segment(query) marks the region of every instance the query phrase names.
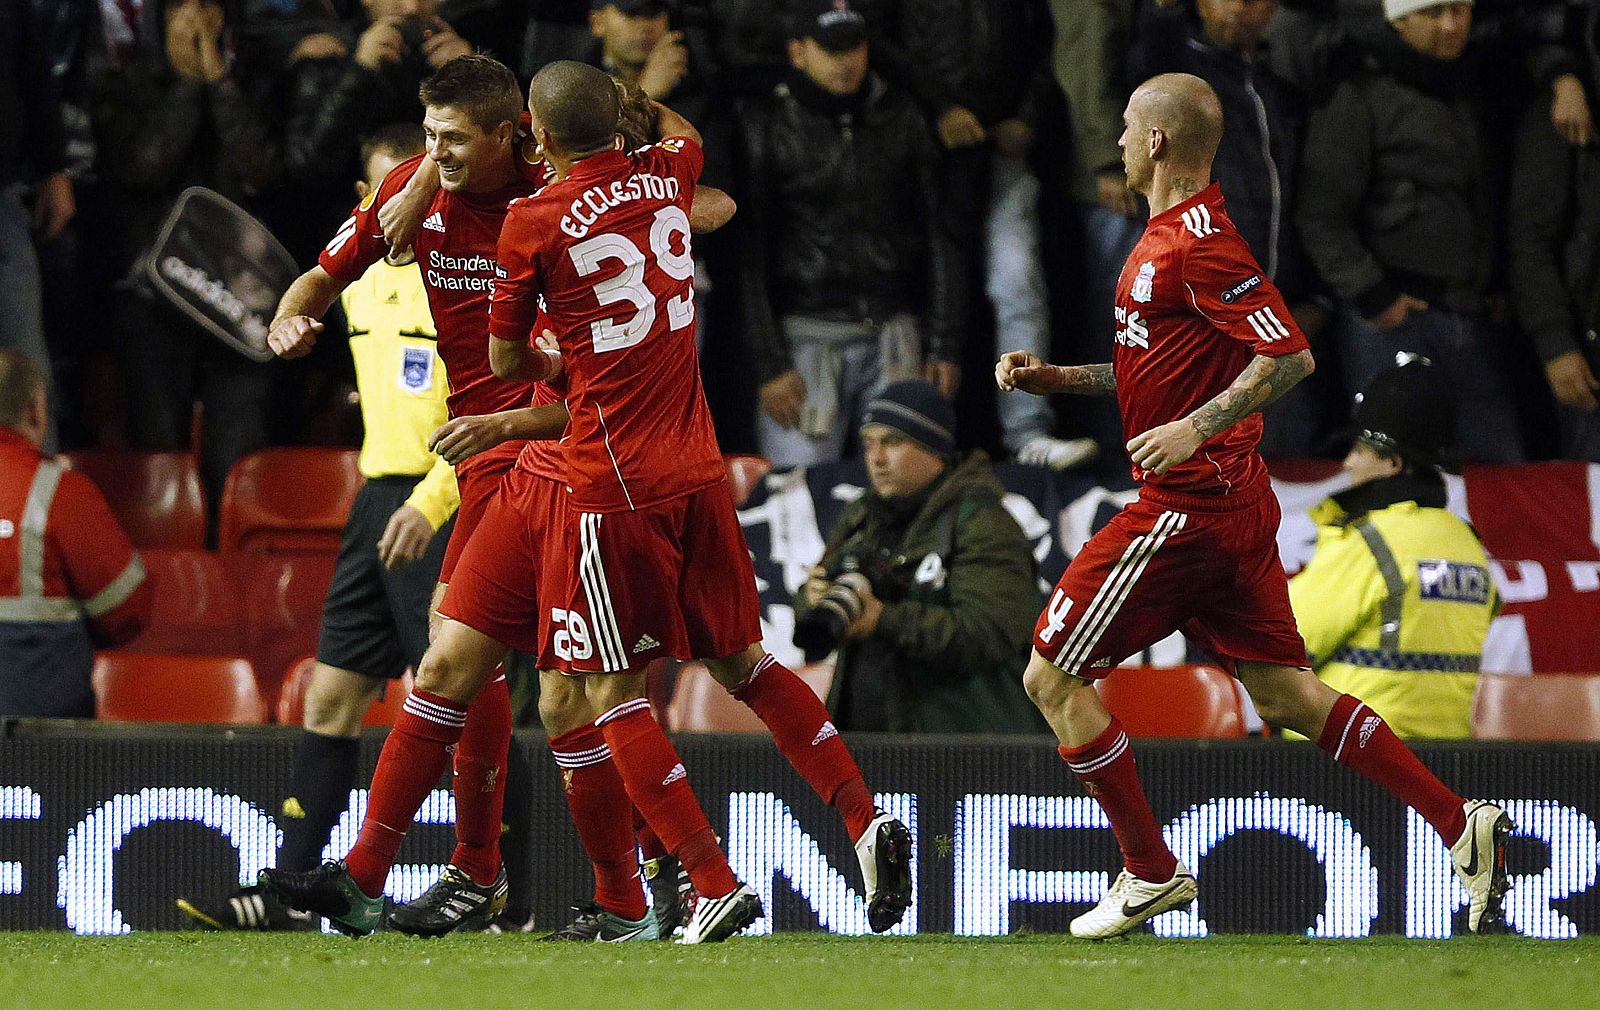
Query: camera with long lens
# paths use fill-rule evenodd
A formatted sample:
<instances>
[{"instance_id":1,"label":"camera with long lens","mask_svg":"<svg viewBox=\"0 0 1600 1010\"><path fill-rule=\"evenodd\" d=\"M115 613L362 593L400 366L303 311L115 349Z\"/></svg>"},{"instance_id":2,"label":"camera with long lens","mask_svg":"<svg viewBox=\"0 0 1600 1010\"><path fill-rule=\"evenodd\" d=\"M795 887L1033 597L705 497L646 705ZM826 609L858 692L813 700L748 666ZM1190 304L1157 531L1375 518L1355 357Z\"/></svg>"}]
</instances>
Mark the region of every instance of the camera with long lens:
<instances>
[{"instance_id":1,"label":"camera with long lens","mask_svg":"<svg viewBox=\"0 0 1600 1010\"><path fill-rule=\"evenodd\" d=\"M834 650L843 639L847 629L861 614L864 607L862 592L870 589L870 580L860 572L845 572L833 581L811 610L796 623L793 639L794 644L803 650L807 662L818 661Z\"/></svg>"},{"instance_id":2,"label":"camera with long lens","mask_svg":"<svg viewBox=\"0 0 1600 1010\"><path fill-rule=\"evenodd\" d=\"M897 566L897 559L887 550L881 549L863 556L848 554L839 563L836 570L830 573L830 584L814 606L797 622L793 637L794 644L803 650L806 662L815 662L824 658L843 641L848 628L861 614L864 607L862 593L870 591L886 603L897 602L905 597L909 584Z\"/></svg>"}]
</instances>

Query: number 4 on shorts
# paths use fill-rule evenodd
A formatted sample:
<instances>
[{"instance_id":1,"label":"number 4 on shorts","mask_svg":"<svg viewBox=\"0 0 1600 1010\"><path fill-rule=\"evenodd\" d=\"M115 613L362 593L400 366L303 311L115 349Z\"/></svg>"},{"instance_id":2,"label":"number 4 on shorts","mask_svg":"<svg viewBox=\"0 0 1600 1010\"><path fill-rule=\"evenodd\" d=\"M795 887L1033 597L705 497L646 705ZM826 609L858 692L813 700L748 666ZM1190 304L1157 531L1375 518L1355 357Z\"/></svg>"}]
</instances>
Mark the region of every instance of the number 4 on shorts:
<instances>
[{"instance_id":1,"label":"number 4 on shorts","mask_svg":"<svg viewBox=\"0 0 1600 1010\"><path fill-rule=\"evenodd\" d=\"M1064 590L1058 588L1052 597L1046 611L1047 623L1045 628L1039 634L1039 640L1047 644L1052 642L1055 635L1064 629L1066 618L1073 605L1072 599L1068 597Z\"/></svg>"}]
</instances>

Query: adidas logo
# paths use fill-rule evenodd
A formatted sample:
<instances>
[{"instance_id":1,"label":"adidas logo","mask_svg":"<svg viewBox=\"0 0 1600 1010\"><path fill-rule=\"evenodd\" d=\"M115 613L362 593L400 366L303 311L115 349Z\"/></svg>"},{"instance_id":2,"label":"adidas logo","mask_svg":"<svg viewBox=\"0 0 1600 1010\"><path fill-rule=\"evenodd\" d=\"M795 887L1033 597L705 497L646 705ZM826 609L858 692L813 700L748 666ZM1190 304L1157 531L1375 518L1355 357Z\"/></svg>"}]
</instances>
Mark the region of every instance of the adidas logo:
<instances>
[{"instance_id":1,"label":"adidas logo","mask_svg":"<svg viewBox=\"0 0 1600 1010\"><path fill-rule=\"evenodd\" d=\"M441 233L445 232L445 228L441 212L435 212L427 217L423 223L422 227L429 230L433 230Z\"/></svg>"},{"instance_id":2,"label":"adidas logo","mask_svg":"<svg viewBox=\"0 0 1600 1010\"><path fill-rule=\"evenodd\" d=\"M392 291L385 300L385 304L392 305L398 305L399 301L398 294Z\"/></svg>"},{"instance_id":3,"label":"adidas logo","mask_svg":"<svg viewBox=\"0 0 1600 1010\"><path fill-rule=\"evenodd\" d=\"M660 643L648 634L644 634L633 647L632 652L636 654L652 649L660 648Z\"/></svg>"},{"instance_id":4,"label":"adidas logo","mask_svg":"<svg viewBox=\"0 0 1600 1010\"><path fill-rule=\"evenodd\" d=\"M812 741L812 746L816 746L829 739L839 736L837 729L831 721L825 721Z\"/></svg>"},{"instance_id":5,"label":"adidas logo","mask_svg":"<svg viewBox=\"0 0 1600 1010\"><path fill-rule=\"evenodd\" d=\"M686 779L687 775L685 767L682 763L677 763L661 783L663 787L667 786L679 781Z\"/></svg>"},{"instance_id":6,"label":"adidas logo","mask_svg":"<svg viewBox=\"0 0 1600 1010\"><path fill-rule=\"evenodd\" d=\"M1365 748L1371 737L1382 721L1376 716L1370 716L1363 721L1359 731L1359 748Z\"/></svg>"}]
</instances>

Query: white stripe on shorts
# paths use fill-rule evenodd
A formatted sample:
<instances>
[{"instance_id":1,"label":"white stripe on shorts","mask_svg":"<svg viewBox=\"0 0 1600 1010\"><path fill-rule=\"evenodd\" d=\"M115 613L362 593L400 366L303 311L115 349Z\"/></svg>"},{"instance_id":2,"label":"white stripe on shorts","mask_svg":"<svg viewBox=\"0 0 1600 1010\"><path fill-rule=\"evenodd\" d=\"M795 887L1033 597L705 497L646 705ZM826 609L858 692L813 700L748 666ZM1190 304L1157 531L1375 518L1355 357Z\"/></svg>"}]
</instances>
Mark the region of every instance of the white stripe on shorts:
<instances>
[{"instance_id":1,"label":"white stripe on shorts","mask_svg":"<svg viewBox=\"0 0 1600 1010\"><path fill-rule=\"evenodd\" d=\"M1150 532L1134 539L1108 575L1056 658L1054 665L1075 676L1089 657L1147 565L1149 560L1171 533L1181 530L1187 519L1186 514L1168 511L1159 517Z\"/></svg>"},{"instance_id":2,"label":"white stripe on shorts","mask_svg":"<svg viewBox=\"0 0 1600 1010\"><path fill-rule=\"evenodd\" d=\"M579 572L584 588L594 634L599 646L604 672L624 672L628 668L627 653L620 634L612 607L602 562L598 537L602 516L594 513L580 513L580 532L581 550Z\"/></svg>"}]
</instances>

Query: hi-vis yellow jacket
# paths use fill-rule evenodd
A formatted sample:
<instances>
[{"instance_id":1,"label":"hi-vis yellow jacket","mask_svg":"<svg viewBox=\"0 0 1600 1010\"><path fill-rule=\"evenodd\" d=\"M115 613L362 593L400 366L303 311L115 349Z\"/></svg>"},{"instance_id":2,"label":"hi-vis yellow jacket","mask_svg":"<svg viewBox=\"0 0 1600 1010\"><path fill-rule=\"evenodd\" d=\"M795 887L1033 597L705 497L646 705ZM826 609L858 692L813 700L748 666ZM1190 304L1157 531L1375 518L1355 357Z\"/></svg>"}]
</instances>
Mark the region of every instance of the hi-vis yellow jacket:
<instances>
[{"instance_id":1,"label":"hi-vis yellow jacket","mask_svg":"<svg viewBox=\"0 0 1600 1010\"><path fill-rule=\"evenodd\" d=\"M1317 675L1335 689L1361 698L1402 737L1467 738L1471 733L1472 697L1487 631L1500 606L1483 547L1472 528L1447 510L1402 500L1353 517L1331 498L1311 511L1319 530L1313 560L1289 584L1296 619Z\"/></svg>"}]
</instances>

